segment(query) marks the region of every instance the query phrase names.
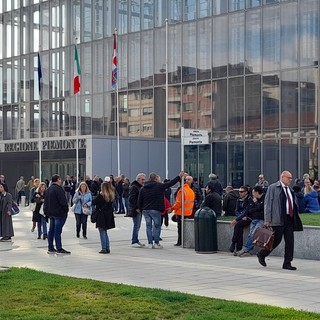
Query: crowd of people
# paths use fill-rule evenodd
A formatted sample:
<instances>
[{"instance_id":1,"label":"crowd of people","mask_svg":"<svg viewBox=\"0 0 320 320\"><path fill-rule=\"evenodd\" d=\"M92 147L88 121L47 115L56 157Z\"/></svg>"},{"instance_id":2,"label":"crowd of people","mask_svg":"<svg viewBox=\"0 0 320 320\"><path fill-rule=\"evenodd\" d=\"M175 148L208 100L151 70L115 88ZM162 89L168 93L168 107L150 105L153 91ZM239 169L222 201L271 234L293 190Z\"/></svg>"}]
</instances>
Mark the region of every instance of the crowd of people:
<instances>
[{"instance_id":1,"label":"crowd of people","mask_svg":"<svg viewBox=\"0 0 320 320\"><path fill-rule=\"evenodd\" d=\"M139 248L162 249L161 240L161 225L169 226L169 213L173 213L172 220L177 223L177 241L175 246L181 246L181 226L182 214L185 219L193 218L196 211L202 207L210 207L218 215L233 216L231 223L234 227L230 250L235 256L251 256L254 247L253 236L256 229L264 225L273 227L275 231L274 248L280 243L283 235L286 242L285 260L282 268L293 270L295 269L291 264L293 257L293 231L300 231L302 227L298 213L310 212L319 213L320 194L319 181L311 179L306 173L302 179L296 179L293 188L289 188L293 177L289 171L284 171L276 183L269 185L263 174L259 175L257 183L252 187L244 185L237 190L228 185L224 190L216 174L211 173L203 192L193 177L182 171L175 178L162 181L160 176L152 171L147 178L146 173L139 173L132 183L123 175L115 177L111 175L102 179L97 175L91 180L88 175L78 185L73 176L67 176L64 180L58 175L53 175L50 181L42 182L33 176L25 184L24 177L20 176L15 188L17 203L21 203L22 197L25 196L32 212L32 233L37 229L38 239L48 240L48 253L71 254L62 247L61 234L69 212L73 212L75 217L75 237L87 239L87 228L88 216L95 223L100 235L101 249L99 253L104 254L110 253L109 229L115 228L114 214L120 213L132 218L133 224L131 243L133 247ZM14 234L11 213L13 198L8 191L4 175L0 175L0 241L10 241ZM144 244L138 239L143 216L146 223L147 244ZM265 257L271 253L262 249L258 254L259 263L265 267ZM245 227L249 227L249 234L244 244L243 233ZM180 184L173 195L171 187L177 184Z\"/></svg>"}]
</instances>

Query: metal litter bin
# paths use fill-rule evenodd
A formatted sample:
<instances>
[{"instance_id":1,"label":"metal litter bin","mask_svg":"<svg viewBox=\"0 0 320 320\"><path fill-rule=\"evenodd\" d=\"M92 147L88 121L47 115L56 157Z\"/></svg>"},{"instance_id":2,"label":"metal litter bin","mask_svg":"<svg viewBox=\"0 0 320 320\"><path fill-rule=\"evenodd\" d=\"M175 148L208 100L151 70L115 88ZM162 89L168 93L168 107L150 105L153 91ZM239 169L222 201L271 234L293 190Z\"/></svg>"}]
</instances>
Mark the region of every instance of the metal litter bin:
<instances>
[{"instance_id":1,"label":"metal litter bin","mask_svg":"<svg viewBox=\"0 0 320 320\"><path fill-rule=\"evenodd\" d=\"M194 221L195 243L195 251L198 253L212 253L217 252L218 248L217 243L218 242L217 237L217 221L215 212L211 209L207 207L204 207L197 210L195 214Z\"/></svg>"}]
</instances>

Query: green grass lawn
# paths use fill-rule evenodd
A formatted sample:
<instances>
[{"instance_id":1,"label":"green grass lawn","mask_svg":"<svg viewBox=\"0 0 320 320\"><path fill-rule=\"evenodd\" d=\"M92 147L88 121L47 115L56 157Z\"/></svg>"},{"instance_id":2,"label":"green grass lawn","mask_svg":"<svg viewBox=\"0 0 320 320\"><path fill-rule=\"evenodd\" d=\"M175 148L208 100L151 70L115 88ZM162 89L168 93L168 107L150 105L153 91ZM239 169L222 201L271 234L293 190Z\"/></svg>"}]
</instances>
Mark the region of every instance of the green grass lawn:
<instances>
[{"instance_id":1,"label":"green grass lawn","mask_svg":"<svg viewBox=\"0 0 320 320\"><path fill-rule=\"evenodd\" d=\"M256 320L263 319L295 319L299 320L320 319L320 314L298 311L254 304L213 299L163 290L142 288L125 285L120 285L84 279L79 279L50 274L22 268L12 268L0 273L0 320L16 320L20 319L33 320L73 319L80 320L100 320L104 319L121 320L131 319L136 320L147 320L184 319L207 320L252 319Z\"/></svg>"},{"instance_id":2,"label":"green grass lawn","mask_svg":"<svg viewBox=\"0 0 320 320\"><path fill-rule=\"evenodd\" d=\"M320 226L320 212L319 214L315 214L303 213L304 214L300 214L300 218L301 218L303 225L318 226ZM229 217L218 217L218 220L226 221L230 221L234 219L234 217Z\"/></svg>"}]
</instances>

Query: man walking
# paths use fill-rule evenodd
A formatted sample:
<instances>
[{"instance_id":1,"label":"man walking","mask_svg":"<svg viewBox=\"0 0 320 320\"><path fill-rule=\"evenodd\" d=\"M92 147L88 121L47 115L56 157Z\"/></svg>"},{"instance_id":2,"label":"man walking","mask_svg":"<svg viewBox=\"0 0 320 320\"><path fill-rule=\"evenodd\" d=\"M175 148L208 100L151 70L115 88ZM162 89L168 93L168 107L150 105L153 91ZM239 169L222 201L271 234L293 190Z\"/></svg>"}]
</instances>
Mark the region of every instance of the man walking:
<instances>
[{"instance_id":1,"label":"man walking","mask_svg":"<svg viewBox=\"0 0 320 320\"><path fill-rule=\"evenodd\" d=\"M141 224L142 217L142 213L138 207L138 200L139 192L145 181L145 177L147 176L143 173L139 173L136 177L135 181L132 182L130 187L129 194L129 216L131 216L133 221L132 242L132 247L141 248L145 246L145 245L140 242L139 239L139 232Z\"/></svg>"},{"instance_id":2,"label":"man walking","mask_svg":"<svg viewBox=\"0 0 320 320\"><path fill-rule=\"evenodd\" d=\"M168 182L164 183L159 183L159 177L155 172L149 174L149 179L144 185L141 189L139 194L138 201L138 205L144 216L146 221L146 229L148 241L148 248L161 249L162 247L159 242L160 238L161 226L161 212L165 211L164 198L164 190L176 184L184 174L184 172L180 172L179 176L176 177Z\"/></svg>"},{"instance_id":3,"label":"man walking","mask_svg":"<svg viewBox=\"0 0 320 320\"><path fill-rule=\"evenodd\" d=\"M283 269L292 270L296 270L296 267L292 266L291 263L293 259L294 247L294 231L302 231L303 227L298 212L298 205L294 194L289 187L292 181L292 174L288 171L283 171L280 176L280 180L277 182L270 185L267 190L264 207L264 225L269 228L271 225L274 232L274 241L272 250L270 251L263 249L257 254L258 260L262 266L266 267L265 258L280 244L283 235L285 240L285 252L284 256Z\"/></svg>"},{"instance_id":4,"label":"man walking","mask_svg":"<svg viewBox=\"0 0 320 320\"><path fill-rule=\"evenodd\" d=\"M52 175L52 183L45 193L44 207L44 211L45 215L49 217L50 224L48 236L48 253L51 254L57 253L58 254L69 254L72 253L62 248L62 243L61 238L62 230L67 218L68 208L68 204L66 196L64 191L61 185L62 181L59 175ZM55 240L56 250L53 244L53 240Z\"/></svg>"}]
</instances>

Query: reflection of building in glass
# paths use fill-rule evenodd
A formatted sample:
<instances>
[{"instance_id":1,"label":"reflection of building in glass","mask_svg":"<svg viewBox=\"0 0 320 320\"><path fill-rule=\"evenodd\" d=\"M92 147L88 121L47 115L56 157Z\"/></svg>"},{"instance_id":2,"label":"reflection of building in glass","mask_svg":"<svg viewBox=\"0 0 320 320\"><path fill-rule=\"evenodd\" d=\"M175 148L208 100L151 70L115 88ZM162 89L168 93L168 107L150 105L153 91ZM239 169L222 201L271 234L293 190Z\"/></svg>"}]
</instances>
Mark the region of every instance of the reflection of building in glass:
<instances>
[{"instance_id":1,"label":"reflection of building in glass","mask_svg":"<svg viewBox=\"0 0 320 320\"><path fill-rule=\"evenodd\" d=\"M117 28L120 137L126 141L151 143L158 148L157 142L165 139L166 73L168 73L168 134L171 140L180 139L180 127L208 130L211 146L185 147L186 167L192 175L205 180L209 172L216 172L224 185L232 183L236 186L255 183L261 171L269 181L276 181L281 170L289 169L295 177L301 177L305 171L318 178L319 131L318 120L320 11L318 0L289 1L269 0L212 0L114 1L110 0L80 1L57 0L45 1L1 1L0 6L0 136L1 148L0 171L8 168L10 162L18 157L14 152L4 152L4 143L39 139L39 124L41 119L41 137L45 139L65 140L76 136L76 108L79 108L80 136L86 136L91 145L82 155L83 174L99 170L99 165L91 159L101 156L100 152L103 148L97 141L107 144L115 139L117 132L116 93L111 87L111 62L113 47L112 32ZM71 153L66 156L54 151L43 154L47 174L57 170L63 174L73 170L74 159ZM73 91L73 53L75 40L77 42L81 65L81 89L77 106ZM38 64L37 55L40 46L42 71L41 116L39 120ZM27 166L30 176L37 167L37 152L26 155ZM123 171L135 176L134 168L129 169L129 158L134 159L136 147L126 153ZM165 18L169 20L168 35L168 65L165 60L166 44ZM179 167L178 150L171 150L173 166ZM164 158L156 157L163 177ZM107 162L114 163L116 153L112 147L113 153ZM156 161L150 156L150 163Z\"/></svg>"}]
</instances>

